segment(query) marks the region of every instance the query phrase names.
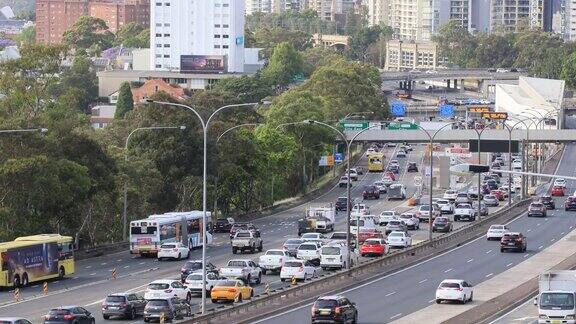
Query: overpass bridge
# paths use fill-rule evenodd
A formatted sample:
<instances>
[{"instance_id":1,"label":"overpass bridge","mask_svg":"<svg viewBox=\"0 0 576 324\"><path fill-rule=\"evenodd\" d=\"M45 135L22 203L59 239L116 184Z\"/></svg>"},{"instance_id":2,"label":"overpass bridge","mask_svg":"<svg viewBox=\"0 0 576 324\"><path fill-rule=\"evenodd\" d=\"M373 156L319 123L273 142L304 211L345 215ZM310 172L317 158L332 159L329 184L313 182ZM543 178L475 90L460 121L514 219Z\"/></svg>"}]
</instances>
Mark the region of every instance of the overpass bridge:
<instances>
[{"instance_id":1,"label":"overpass bridge","mask_svg":"<svg viewBox=\"0 0 576 324\"><path fill-rule=\"evenodd\" d=\"M481 70L435 70L438 72L433 74L423 73L399 72L382 72L381 77L383 81L398 81L410 79L413 80L418 80L422 79L429 80L466 79L485 80L516 80L526 73L512 72L503 73L489 72L486 70Z\"/></svg>"},{"instance_id":2,"label":"overpass bridge","mask_svg":"<svg viewBox=\"0 0 576 324\"><path fill-rule=\"evenodd\" d=\"M354 141L357 142L391 142L400 143L404 142L413 143L426 143L430 141L428 136L423 130L388 130L370 129L360 134ZM548 129L542 130L530 129L528 133L525 129L516 129L512 131L512 140L523 141L531 143L571 143L576 142L576 129ZM467 143L471 139L479 139L475 130L460 130L446 129L439 131L434 140L435 143ZM509 140L509 132L505 129L486 129L481 136L481 140ZM348 130L343 132L348 141L361 131L355 130ZM432 136L435 131L429 131Z\"/></svg>"}]
</instances>

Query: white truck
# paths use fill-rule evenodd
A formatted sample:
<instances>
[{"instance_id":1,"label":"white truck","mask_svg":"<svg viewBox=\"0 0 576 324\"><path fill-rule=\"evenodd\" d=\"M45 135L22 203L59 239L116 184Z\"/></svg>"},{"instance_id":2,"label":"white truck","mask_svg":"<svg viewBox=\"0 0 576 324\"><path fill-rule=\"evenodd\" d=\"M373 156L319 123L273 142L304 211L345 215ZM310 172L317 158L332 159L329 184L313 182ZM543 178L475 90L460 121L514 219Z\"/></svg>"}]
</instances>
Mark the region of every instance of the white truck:
<instances>
[{"instance_id":1,"label":"white truck","mask_svg":"<svg viewBox=\"0 0 576 324\"><path fill-rule=\"evenodd\" d=\"M246 250L250 251L250 253L255 253L256 251L261 252L263 249L263 243L259 233L258 232L244 231L238 231L235 235L231 242L232 248L232 253L237 254L238 252L242 252Z\"/></svg>"},{"instance_id":2,"label":"white truck","mask_svg":"<svg viewBox=\"0 0 576 324\"><path fill-rule=\"evenodd\" d=\"M293 258L287 251L280 249L271 249L267 250L265 254L259 257L259 265L262 270L262 274L266 274L267 271L274 272L274 271L279 272L284 264L284 262Z\"/></svg>"},{"instance_id":3,"label":"white truck","mask_svg":"<svg viewBox=\"0 0 576 324\"><path fill-rule=\"evenodd\" d=\"M565 323L572 324L576 323L576 309L575 305L576 293L576 270L555 270L542 273L539 277L539 295L535 301L538 306L538 310L539 316L538 323Z\"/></svg>"},{"instance_id":4,"label":"white truck","mask_svg":"<svg viewBox=\"0 0 576 324\"><path fill-rule=\"evenodd\" d=\"M335 207L331 204L327 206L311 207L306 210L306 218L311 219L316 219L316 231L323 233L330 232L334 231L336 210L335 211Z\"/></svg>"},{"instance_id":5,"label":"white truck","mask_svg":"<svg viewBox=\"0 0 576 324\"><path fill-rule=\"evenodd\" d=\"M254 262L250 260L246 259L235 259L233 260L229 260L226 266L221 268L219 272L220 276L225 278L232 279L239 279L243 281L247 284L253 283L259 284L261 281L262 271L260 267Z\"/></svg>"},{"instance_id":6,"label":"white truck","mask_svg":"<svg viewBox=\"0 0 576 324\"><path fill-rule=\"evenodd\" d=\"M454 221L459 221L465 219L469 220L470 221L474 221L476 218L476 212L470 203L460 203L458 204L457 204L454 210Z\"/></svg>"}]
</instances>

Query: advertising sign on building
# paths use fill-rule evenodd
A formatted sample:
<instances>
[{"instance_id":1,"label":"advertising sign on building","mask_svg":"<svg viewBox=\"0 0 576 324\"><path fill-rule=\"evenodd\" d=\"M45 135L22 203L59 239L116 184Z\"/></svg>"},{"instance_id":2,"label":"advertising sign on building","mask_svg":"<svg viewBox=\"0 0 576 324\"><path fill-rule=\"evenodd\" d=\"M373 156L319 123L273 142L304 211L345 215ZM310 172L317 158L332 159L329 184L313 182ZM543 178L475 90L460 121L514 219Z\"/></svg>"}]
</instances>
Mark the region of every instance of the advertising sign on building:
<instances>
[{"instance_id":1,"label":"advertising sign on building","mask_svg":"<svg viewBox=\"0 0 576 324\"><path fill-rule=\"evenodd\" d=\"M226 71L226 56L220 55L181 55L180 61L181 72L218 72L218 73Z\"/></svg>"}]
</instances>

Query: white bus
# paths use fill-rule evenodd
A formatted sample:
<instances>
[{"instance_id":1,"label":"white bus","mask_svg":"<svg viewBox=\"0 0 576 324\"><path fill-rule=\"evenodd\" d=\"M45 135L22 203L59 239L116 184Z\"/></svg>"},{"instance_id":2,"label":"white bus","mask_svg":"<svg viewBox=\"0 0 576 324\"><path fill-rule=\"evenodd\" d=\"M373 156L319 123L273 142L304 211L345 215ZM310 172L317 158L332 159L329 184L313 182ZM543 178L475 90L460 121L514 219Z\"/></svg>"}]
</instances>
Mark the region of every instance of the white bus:
<instances>
[{"instance_id":1,"label":"white bus","mask_svg":"<svg viewBox=\"0 0 576 324\"><path fill-rule=\"evenodd\" d=\"M162 243L181 242L188 245L191 250L202 246L202 231L201 233L203 213L202 211L191 211L189 212L174 212L158 215L152 215L145 219L132 221L130 225L130 250L131 254L149 255L156 255ZM206 240L207 244L212 244L211 223L211 214L207 211L207 217L208 223L206 227L207 233Z\"/></svg>"}]
</instances>

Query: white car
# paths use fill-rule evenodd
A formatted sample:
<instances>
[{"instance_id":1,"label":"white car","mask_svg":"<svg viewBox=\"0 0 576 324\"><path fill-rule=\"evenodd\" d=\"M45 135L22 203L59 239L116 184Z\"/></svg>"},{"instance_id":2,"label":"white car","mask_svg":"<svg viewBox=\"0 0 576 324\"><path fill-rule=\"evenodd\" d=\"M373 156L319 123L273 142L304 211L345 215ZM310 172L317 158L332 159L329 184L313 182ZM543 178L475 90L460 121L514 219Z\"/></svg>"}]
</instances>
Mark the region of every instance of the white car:
<instances>
[{"instance_id":1,"label":"white car","mask_svg":"<svg viewBox=\"0 0 576 324\"><path fill-rule=\"evenodd\" d=\"M394 165L399 166L399 161L394 159L392 160L390 160L389 164L390 166Z\"/></svg>"},{"instance_id":2,"label":"white car","mask_svg":"<svg viewBox=\"0 0 576 324\"><path fill-rule=\"evenodd\" d=\"M281 249L271 249L267 250L265 254L259 257L259 261L258 264L262 270L262 274L266 274L266 271L279 271L283 265L286 261L292 258L288 251Z\"/></svg>"},{"instance_id":3,"label":"white car","mask_svg":"<svg viewBox=\"0 0 576 324\"><path fill-rule=\"evenodd\" d=\"M366 152L366 157L367 157L371 154L377 153L375 152L377 151L373 148L369 148Z\"/></svg>"},{"instance_id":4,"label":"white car","mask_svg":"<svg viewBox=\"0 0 576 324\"><path fill-rule=\"evenodd\" d=\"M435 298L438 305L443 301L455 301L460 302L464 304L469 301L473 301L473 288L470 284L463 280L457 279L446 279L441 282L437 289Z\"/></svg>"},{"instance_id":5,"label":"white car","mask_svg":"<svg viewBox=\"0 0 576 324\"><path fill-rule=\"evenodd\" d=\"M358 174L356 169L355 168L351 168L349 172L350 178L350 180L355 181L359 180L358 179Z\"/></svg>"},{"instance_id":6,"label":"white car","mask_svg":"<svg viewBox=\"0 0 576 324\"><path fill-rule=\"evenodd\" d=\"M396 211L390 210L386 210L380 213L378 221L380 226L386 226L389 221L398 219L398 214L397 216Z\"/></svg>"},{"instance_id":7,"label":"white car","mask_svg":"<svg viewBox=\"0 0 576 324\"><path fill-rule=\"evenodd\" d=\"M399 231L394 231L389 234L388 235L387 240L389 247L404 248L410 247L412 244L412 240L411 236L407 233Z\"/></svg>"},{"instance_id":8,"label":"white car","mask_svg":"<svg viewBox=\"0 0 576 324\"><path fill-rule=\"evenodd\" d=\"M519 168L520 170L522 167L522 161L520 160L513 160L511 165L513 169Z\"/></svg>"},{"instance_id":9,"label":"white car","mask_svg":"<svg viewBox=\"0 0 576 324\"><path fill-rule=\"evenodd\" d=\"M509 232L509 229L504 225L500 225L494 224L496 225L491 225L487 232L486 236L487 240L490 240L495 239L500 240L504 235L505 234Z\"/></svg>"},{"instance_id":10,"label":"white car","mask_svg":"<svg viewBox=\"0 0 576 324\"><path fill-rule=\"evenodd\" d=\"M358 232L372 231L376 231L376 224L373 218L368 217L366 218L362 217L358 217L350 220L350 232L355 235L358 235Z\"/></svg>"},{"instance_id":11,"label":"white car","mask_svg":"<svg viewBox=\"0 0 576 324\"><path fill-rule=\"evenodd\" d=\"M436 202L436 203L440 208L441 215L442 214L453 214L454 212L454 205L450 200L446 199L438 199Z\"/></svg>"},{"instance_id":12,"label":"white car","mask_svg":"<svg viewBox=\"0 0 576 324\"><path fill-rule=\"evenodd\" d=\"M439 73L435 70L427 70L426 69L425 74L436 74Z\"/></svg>"},{"instance_id":13,"label":"white car","mask_svg":"<svg viewBox=\"0 0 576 324\"><path fill-rule=\"evenodd\" d=\"M372 184L378 188L380 193L386 193L387 191L387 186L385 182L383 181L377 181Z\"/></svg>"},{"instance_id":14,"label":"white car","mask_svg":"<svg viewBox=\"0 0 576 324\"><path fill-rule=\"evenodd\" d=\"M301 239L305 241L305 242L312 241L321 241L325 239L325 237L323 234L319 233L311 232L313 233L306 233L301 236Z\"/></svg>"},{"instance_id":15,"label":"white car","mask_svg":"<svg viewBox=\"0 0 576 324\"><path fill-rule=\"evenodd\" d=\"M382 179L382 183L383 181L384 185L389 186L393 184L394 182L394 180L389 176L385 176Z\"/></svg>"},{"instance_id":16,"label":"white car","mask_svg":"<svg viewBox=\"0 0 576 324\"><path fill-rule=\"evenodd\" d=\"M432 213L430 213L430 205L426 204L424 205L420 205L418 210L416 213L417 217L422 221L429 221L431 215L433 220L434 219L439 216L441 215L440 210L438 205L434 204L432 206Z\"/></svg>"},{"instance_id":17,"label":"white car","mask_svg":"<svg viewBox=\"0 0 576 324\"><path fill-rule=\"evenodd\" d=\"M406 158L406 152L402 150L401 150L397 152L396 157L397 158Z\"/></svg>"},{"instance_id":18,"label":"white car","mask_svg":"<svg viewBox=\"0 0 576 324\"><path fill-rule=\"evenodd\" d=\"M370 209L366 204L360 203L356 203L353 207L351 213L366 215L370 213Z\"/></svg>"},{"instance_id":19,"label":"white car","mask_svg":"<svg viewBox=\"0 0 576 324\"><path fill-rule=\"evenodd\" d=\"M296 257L301 260L308 260L306 261L315 260L320 260L320 252L321 246L322 245L317 242L307 242L300 244L299 248L298 246Z\"/></svg>"},{"instance_id":20,"label":"white car","mask_svg":"<svg viewBox=\"0 0 576 324\"><path fill-rule=\"evenodd\" d=\"M169 258L179 260L183 258L188 259L190 254L190 248L185 245L181 243L165 243L160 246L157 256L158 261Z\"/></svg>"},{"instance_id":21,"label":"white car","mask_svg":"<svg viewBox=\"0 0 576 324\"><path fill-rule=\"evenodd\" d=\"M406 212L400 215L399 219L403 221L406 225L408 229L418 230L420 221L415 215L414 213Z\"/></svg>"},{"instance_id":22,"label":"white car","mask_svg":"<svg viewBox=\"0 0 576 324\"><path fill-rule=\"evenodd\" d=\"M190 290L182 284L180 280L155 280L147 286L144 296L145 300L156 299L169 299L173 297L177 297L184 300L189 300L191 296Z\"/></svg>"},{"instance_id":23,"label":"white car","mask_svg":"<svg viewBox=\"0 0 576 324\"><path fill-rule=\"evenodd\" d=\"M196 271L190 274L186 277L184 285L189 289L191 294L202 294L202 270ZM209 296L210 292L215 285L221 280L217 274L212 272L207 272L206 275L207 280L206 281L206 295Z\"/></svg>"},{"instance_id":24,"label":"white car","mask_svg":"<svg viewBox=\"0 0 576 324\"><path fill-rule=\"evenodd\" d=\"M563 178L558 178L554 180L553 186L558 187L566 188L566 180Z\"/></svg>"},{"instance_id":25,"label":"white car","mask_svg":"<svg viewBox=\"0 0 576 324\"><path fill-rule=\"evenodd\" d=\"M495 71L498 73L507 73L511 71L508 69L503 68L499 68Z\"/></svg>"},{"instance_id":26,"label":"white car","mask_svg":"<svg viewBox=\"0 0 576 324\"><path fill-rule=\"evenodd\" d=\"M280 273L280 281L290 280L294 277L298 280L303 280L312 278L316 276L316 269L313 264L308 261L302 260L291 260L286 262L282 267Z\"/></svg>"},{"instance_id":27,"label":"white car","mask_svg":"<svg viewBox=\"0 0 576 324\"><path fill-rule=\"evenodd\" d=\"M446 199L451 201L455 201L458 195L458 192L454 190L446 190L443 196L443 199Z\"/></svg>"}]
</instances>

